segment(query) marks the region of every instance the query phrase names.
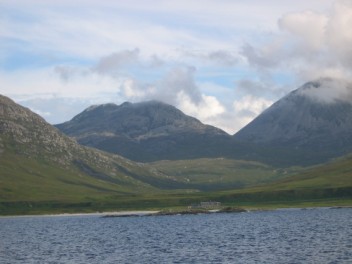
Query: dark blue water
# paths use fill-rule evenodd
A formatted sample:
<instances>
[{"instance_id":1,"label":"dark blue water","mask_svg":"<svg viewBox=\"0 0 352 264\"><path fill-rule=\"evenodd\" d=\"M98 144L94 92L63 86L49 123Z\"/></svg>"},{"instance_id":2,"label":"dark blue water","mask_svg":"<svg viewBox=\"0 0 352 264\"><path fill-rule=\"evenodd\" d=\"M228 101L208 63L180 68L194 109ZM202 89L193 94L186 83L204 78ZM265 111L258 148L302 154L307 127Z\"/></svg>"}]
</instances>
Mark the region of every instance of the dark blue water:
<instances>
[{"instance_id":1,"label":"dark blue water","mask_svg":"<svg viewBox=\"0 0 352 264\"><path fill-rule=\"evenodd\" d=\"M311 210L285 210L264 212L200 215L111 218L102 218L98 216L22 217L0 218L0 263L188 263L352 263L352 209L313 209Z\"/></svg>"}]
</instances>

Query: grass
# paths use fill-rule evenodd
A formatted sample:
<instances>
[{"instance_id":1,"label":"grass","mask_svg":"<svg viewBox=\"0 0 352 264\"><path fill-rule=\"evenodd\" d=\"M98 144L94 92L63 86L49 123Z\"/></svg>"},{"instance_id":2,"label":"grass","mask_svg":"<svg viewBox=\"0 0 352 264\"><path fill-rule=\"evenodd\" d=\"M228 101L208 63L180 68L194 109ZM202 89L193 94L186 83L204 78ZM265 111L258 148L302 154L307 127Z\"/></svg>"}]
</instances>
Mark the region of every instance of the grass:
<instances>
[{"instance_id":1,"label":"grass","mask_svg":"<svg viewBox=\"0 0 352 264\"><path fill-rule=\"evenodd\" d=\"M45 162L8 153L1 155L0 169L1 173L0 184L0 215L6 215L91 212L105 211L146 210L158 210L174 208L182 209L193 203L210 200L219 201L225 206L232 206L250 209L269 209L293 207L338 206L352 206L352 158L348 157L330 163L305 170L286 170L278 171L268 166L258 163L220 159L206 159L174 162L164 161L156 164L156 169L162 169L164 173L173 172L172 179L165 178L165 174L155 174L147 181L156 183L163 179L164 183L181 182L184 189L164 189L140 186L137 183L149 176L145 175L137 180L127 177L124 185L102 180L83 173L75 167L64 168ZM227 190L195 191L194 187L208 184L208 178L219 179L228 184L241 180L246 183L249 187ZM258 178L262 180L260 185L254 185ZM192 183L187 184L186 178L192 179ZM151 166L142 164L140 169Z\"/></svg>"},{"instance_id":2,"label":"grass","mask_svg":"<svg viewBox=\"0 0 352 264\"><path fill-rule=\"evenodd\" d=\"M201 195L161 196L163 195L130 197L126 196L115 199L107 197L103 200L90 200L78 202L50 201L41 201L33 202L29 201L23 202L0 202L0 215L16 215L39 214L79 213L85 213L117 211L142 210L184 210L188 205L202 201L212 200L221 201L223 206L229 206L243 208L250 210L265 210L281 208L292 208L346 206L352 206L352 199L349 197L339 197L299 198L287 200L281 199L267 199L257 200L257 196L243 198L224 196L213 194L210 196L203 192Z\"/></svg>"},{"instance_id":3,"label":"grass","mask_svg":"<svg viewBox=\"0 0 352 264\"><path fill-rule=\"evenodd\" d=\"M269 183L286 176L293 171L297 171L299 168L283 169L279 169L257 162L219 158L214 159L204 158L203 159L168 161L161 161L150 163L150 166L165 174L170 176L176 181L181 184L183 184L189 188L198 189L202 191L212 191L228 189L238 189L265 183Z\"/></svg>"},{"instance_id":4,"label":"grass","mask_svg":"<svg viewBox=\"0 0 352 264\"><path fill-rule=\"evenodd\" d=\"M83 173L74 167L64 168L48 162L41 162L37 160L15 155L7 154L1 157L0 169L1 173L0 184L0 201L57 201L80 201L89 197L98 197L102 195L112 194L117 195L123 195L135 193L138 188L137 184L127 182L123 182L119 184L99 179Z\"/></svg>"}]
</instances>

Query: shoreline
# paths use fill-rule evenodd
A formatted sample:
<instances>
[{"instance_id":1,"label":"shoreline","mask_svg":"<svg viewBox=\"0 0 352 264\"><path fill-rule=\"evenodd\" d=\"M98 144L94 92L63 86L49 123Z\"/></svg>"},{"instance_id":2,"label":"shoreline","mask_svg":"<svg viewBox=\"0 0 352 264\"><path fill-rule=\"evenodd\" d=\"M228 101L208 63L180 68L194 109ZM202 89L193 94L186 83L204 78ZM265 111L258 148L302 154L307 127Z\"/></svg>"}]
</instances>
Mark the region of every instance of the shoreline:
<instances>
[{"instance_id":1,"label":"shoreline","mask_svg":"<svg viewBox=\"0 0 352 264\"><path fill-rule=\"evenodd\" d=\"M275 211L298 210L330 209L352 209L352 206L315 206L310 207L290 207L266 208L236 208L232 211L211 210L200 212L193 212L186 210L179 211L157 210L142 210L120 211L92 212L90 213L69 213L47 214L39 214L17 215L0 215L0 219L3 218L14 218L37 217L72 217L87 216L112 217L122 217L145 216L158 216L175 215L198 214L226 213L238 213L245 212L249 213L252 212ZM241 209L244 211L237 211L237 209Z\"/></svg>"},{"instance_id":2,"label":"shoreline","mask_svg":"<svg viewBox=\"0 0 352 264\"><path fill-rule=\"evenodd\" d=\"M151 214L160 212L161 211L149 210L142 210L140 211L114 211L102 212L82 213L65 213L53 214L49 214L21 215L0 215L0 218L13 218L22 217L20 218L29 217L68 217L89 216L101 216L112 215L116 216L135 215L135 216Z\"/></svg>"}]
</instances>

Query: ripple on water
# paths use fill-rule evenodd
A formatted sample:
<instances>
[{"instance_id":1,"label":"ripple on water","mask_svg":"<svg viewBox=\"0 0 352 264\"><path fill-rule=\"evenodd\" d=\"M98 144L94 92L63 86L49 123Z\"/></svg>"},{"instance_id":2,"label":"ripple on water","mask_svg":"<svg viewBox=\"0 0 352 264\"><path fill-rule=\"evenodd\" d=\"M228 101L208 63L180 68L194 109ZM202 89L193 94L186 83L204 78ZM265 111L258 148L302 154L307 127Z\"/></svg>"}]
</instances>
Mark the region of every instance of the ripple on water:
<instances>
[{"instance_id":1,"label":"ripple on water","mask_svg":"<svg viewBox=\"0 0 352 264\"><path fill-rule=\"evenodd\" d=\"M352 225L351 221L352 209L329 210L324 208L314 210L289 210L235 214L193 215L153 217L111 218L102 218L98 216L0 218L0 263L352 263L351 247L352 243Z\"/></svg>"}]
</instances>

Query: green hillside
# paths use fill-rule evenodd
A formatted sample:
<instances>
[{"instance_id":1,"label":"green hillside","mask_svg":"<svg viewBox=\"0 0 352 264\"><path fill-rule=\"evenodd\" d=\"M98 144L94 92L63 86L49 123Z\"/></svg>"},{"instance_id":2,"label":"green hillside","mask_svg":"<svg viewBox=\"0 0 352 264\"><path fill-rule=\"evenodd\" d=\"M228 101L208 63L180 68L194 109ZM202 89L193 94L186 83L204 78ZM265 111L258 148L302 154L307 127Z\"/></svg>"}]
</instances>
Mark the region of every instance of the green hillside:
<instances>
[{"instance_id":1,"label":"green hillside","mask_svg":"<svg viewBox=\"0 0 352 264\"><path fill-rule=\"evenodd\" d=\"M291 189L313 189L336 188L352 188L352 156L341 158L326 164L314 167L293 175L284 179L279 180L270 186L263 188L266 189L284 190Z\"/></svg>"},{"instance_id":2,"label":"green hillside","mask_svg":"<svg viewBox=\"0 0 352 264\"><path fill-rule=\"evenodd\" d=\"M300 171L271 183L248 188L240 190L225 191L214 195L219 199L228 202L254 205L267 204L273 204L274 207L300 203L306 204L335 205L335 204L352 205L352 156L347 156L323 165L317 166Z\"/></svg>"},{"instance_id":3,"label":"green hillside","mask_svg":"<svg viewBox=\"0 0 352 264\"><path fill-rule=\"evenodd\" d=\"M225 189L237 189L265 183L271 182L285 176L289 173L292 173L292 169L289 170L279 169L257 162L221 158L211 159L206 158L202 159L169 161L161 161L150 163L150 165L162 173L173 177L177 182L185 184L190 188L198 189L204 191L213 191Z\"/></svg>"},{"instance_id":4,"label":"green hillside","mask_svg":"<svg viewBox=\"0 0 352 264\"><path fill-rule=\"evenodd\" d=\"M7 213L21 213L33 212L35 207L39 204L45 204L49 212L53 204L62 208L66 208L71 205L96 201L119 201L122 196L159 192L158 183L163 179L168 182L167 177L142 164L135 163L124 158L80 145L60 132L40 117L29 110L16 104L8 98L0 96L0 214Z\"/></svg>"},{"instance_id":5,"label":"green hillside","mask_svg":"<svg viewBox=\"0 0 352 264\"><path fill-rule=\"evenodd\" d=\"M208 200L219 201L226 205L240 207L266 209L264 208L301 207L328 206L352 206L352 156L339 159L326 164L321 165L310 168L288 171L283 171L276 176L280 177L273 181L260 184L256 186L250 186L243 188L223 191L175 194L167 200L169 206L185 206L197 202ZM150 203L158 204L162 198L153 196L148 198ZM249 177L256 175L253 169L252 174L247 171ZM204 172L211 167L204 164ZM212 164L213 160L207 160L205 163ZM164 162L169 165L165 167L170 169L169 162ZM236 163L239 161L225 161ZM270 176L268 179L273 180ZM286 177L282 177L286 174Z\"/></svg>"}]
</instances>

